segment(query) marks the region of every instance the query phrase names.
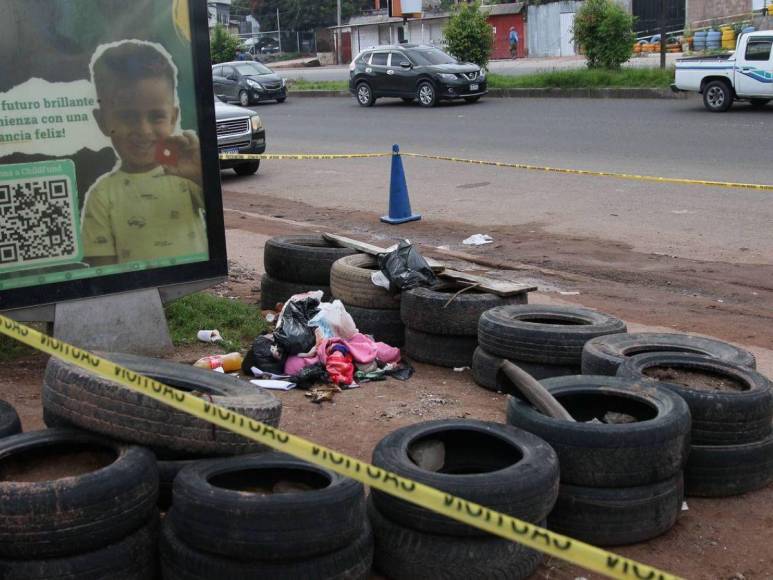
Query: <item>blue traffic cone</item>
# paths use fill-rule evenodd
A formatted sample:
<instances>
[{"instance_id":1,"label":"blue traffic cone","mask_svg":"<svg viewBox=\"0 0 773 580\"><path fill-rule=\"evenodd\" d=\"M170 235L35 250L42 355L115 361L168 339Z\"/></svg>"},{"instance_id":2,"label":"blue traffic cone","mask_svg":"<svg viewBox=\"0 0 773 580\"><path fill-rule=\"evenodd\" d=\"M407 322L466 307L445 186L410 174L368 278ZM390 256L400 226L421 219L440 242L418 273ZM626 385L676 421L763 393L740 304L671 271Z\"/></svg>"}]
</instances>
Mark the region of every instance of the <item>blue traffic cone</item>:
<instances>
[{"instance_id":1,"label":"blue traffic cone","mask_svg":"<svg viewBox=\"0 0 773 580\"><path fill-rule=\"evenodd\" d=\"M381 216L381 221L391 224L398 224L421 219L421 215L416 214L412 214L407 186L402 161L399 152L399 146L395 144L393 150L390 185L389 216Z\"/></svg>"}]
</instances>

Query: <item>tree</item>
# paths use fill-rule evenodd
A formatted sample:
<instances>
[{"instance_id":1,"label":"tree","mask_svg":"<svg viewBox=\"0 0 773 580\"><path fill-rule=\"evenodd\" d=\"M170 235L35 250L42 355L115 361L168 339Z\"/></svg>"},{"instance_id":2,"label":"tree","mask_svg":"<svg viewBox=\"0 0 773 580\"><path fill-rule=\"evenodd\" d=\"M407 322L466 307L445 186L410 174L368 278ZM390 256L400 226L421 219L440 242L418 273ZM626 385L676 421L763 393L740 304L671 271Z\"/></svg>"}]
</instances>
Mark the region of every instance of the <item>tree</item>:
<instances>
[{"instance_id":1,"label":"tree","mask_svg":"<svg viewBox=\"0 0 773 580\"><path fill-rule=\"evenodd\" d=\"M635 37L633 30L633 17L627 13L624 9L611 0L586 0L576 14L573 33L575 44L582 48L587 58L588 68L597 68L616 69L630 58Z\"/></svg>"},{"instance_id":2,"label":"tree","mask_svg":"<svg viewBox=\"0 0 773 580\"><path fill-rule=\"evenodd\" d=\"M493 32L485 16L480 10L480 5L477 1L470 4L461 4L456 7L444 30L444 34L448 50L451 54L461 61L475 63L482 67L486 66L489 60L493 45Z\"/></svg>"},{"instance_id":3,"label":"tree","mask_svg":"<svg viewBox=\"0 0 773 580\"><path fill-rule=\"evenodd\" d=\"M236 51L241 43L240 39L236 36L232 34L222 25L218 23L213 31L210 43L211 58L213 64L235 60Z\"/></svg>"}]
</instances>

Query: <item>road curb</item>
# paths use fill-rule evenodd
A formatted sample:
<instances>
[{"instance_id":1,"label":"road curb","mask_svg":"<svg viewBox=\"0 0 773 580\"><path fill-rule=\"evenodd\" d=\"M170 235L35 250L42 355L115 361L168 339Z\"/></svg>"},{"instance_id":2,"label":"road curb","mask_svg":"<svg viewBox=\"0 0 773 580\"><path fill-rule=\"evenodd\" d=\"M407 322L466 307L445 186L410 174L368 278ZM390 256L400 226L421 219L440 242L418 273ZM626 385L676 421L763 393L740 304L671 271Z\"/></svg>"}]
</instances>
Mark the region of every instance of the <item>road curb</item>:
<instances>
[{"instance_id":1,"label":"road curb","mask_svg":"<svg viewBox=\"0 0 773 580\"><path fill-rule=\"evenodd\" d=\"M490 89L487 97L500 98L580 98L603 99L683 99L688 97L688 93L674 93L670 89L648 88L585 88L569 89L547 88L514 88L512 89ZM353 96L347 91L327 90L301 90L299 91L290 91L288 96L305 98L314 97L349 97Z\"/></svg>"}]
</instances>

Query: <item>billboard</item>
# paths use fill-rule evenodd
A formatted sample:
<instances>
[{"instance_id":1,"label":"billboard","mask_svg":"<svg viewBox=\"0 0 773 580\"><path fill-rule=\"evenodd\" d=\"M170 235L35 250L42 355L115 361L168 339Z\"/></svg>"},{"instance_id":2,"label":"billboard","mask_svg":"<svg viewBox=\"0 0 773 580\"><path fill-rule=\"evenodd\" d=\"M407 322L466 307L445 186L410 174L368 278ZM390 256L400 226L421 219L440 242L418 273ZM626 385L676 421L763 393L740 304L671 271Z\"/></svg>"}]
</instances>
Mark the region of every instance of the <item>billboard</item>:
<instances>
[{"instance_id":1,"label":"billboard","mask_svg":"<svg viewBox=\"0 0 773 580\"><path fill-rule=\"evenodd\" d=\"M388 0L389 4L389 17L402 17L406 18L411 17L419 17L422 12L422 0Z\"/></svg>"},{"instance_id":2,"label":"billboard","mask_svg":"<svg viewBox=\"0 0 773 580\"><path fill-rule=\"evenodd\" d=\"M209 51L207 4L193 0L4 0L0 5L0 264L0 310L223 276L227 272Z\"/></svg>"}]
</instances>

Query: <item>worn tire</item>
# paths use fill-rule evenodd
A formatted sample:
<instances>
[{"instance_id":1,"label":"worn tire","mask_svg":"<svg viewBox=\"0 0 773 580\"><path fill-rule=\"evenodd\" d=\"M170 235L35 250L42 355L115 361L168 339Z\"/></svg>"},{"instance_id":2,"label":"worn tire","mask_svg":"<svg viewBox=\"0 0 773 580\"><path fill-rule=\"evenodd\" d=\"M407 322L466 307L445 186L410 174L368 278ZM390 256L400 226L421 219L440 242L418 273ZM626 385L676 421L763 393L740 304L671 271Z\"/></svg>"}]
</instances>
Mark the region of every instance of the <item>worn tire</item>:
<instances>
[{"instance_id":1,"label":"worn tire","mask_svg":"<svg viewBox=\"0 0 773 580\"><path fill-rule=\"evenodd\" d=\"M323 300L329 300L331 295L329 286L316 284L302 284L284 281L273 278L267 274L261 275L261 308L264 310L274 310L278 303L284 304L292 295L318 290L323 291Z\"/></svg>"},{"instance_id":2,"label":"worn tire","mask_svg":"<svg viewBox=\"0 0 773 580\"><path fill-rule=\"evenodd\" d=\"M150 520L137 530L104 547L91 551L82 551L72 556L41 559L10 560L0 559L0 578L6 580L155 580L157 568L158 518L157 512Z\"/></svg>"},{"instance_id":3,"label":"worn tire","mask_svg":"<svg viewBox=\"0 0 773 580\"><path fill-rule=\"evenodd\" d=\"M738 495L765 487L773 482L773 434L760 441L738 445L712 446L693 445L685 470L685 488L687 496L710 497L721 497Z\"/></svg>"},{"instance_id":4,"label":"worn tire","mask_svg":"<svg viewBox=\"0 0 773 580\"><path fill-rule=\"evenodd\" d=\"M242 560L210 554L191 548L176 535L167 519L162 525L160 546L161 566L164 580L209 580L215 578L247 580L366 580L369 576L373 558L373 536L370 526L365 524L358 538L342 549L313 558L292 560L287 562L268 562L254 559Z\"/></svg>"},{"instance_id":5,"label":"worn tire","mask_svg":"<svg viewBox=\"0 0 773 580\"><path fill-rule=\"evenodd\" d=\"M639 354L655 352L675 352L699 354L721 360L730 363L755 369L757 364L754 355L748 351L719 340L683 334L669 333L635 333L631 334L621 333L594 338L586 343L582 355L582 374L615 376L618 368L626 358Z\"/></svg>"},{"instance_id":6,"label":"worn tire","mask_svg":"<svg viewBox=\"0 0 773 580\"><path fill-rule=\"evenodd\" d=\"M507 298L484 292L466 291L454 297L459 289L433 289L418 287L402 293L400 310L403 323L412 329L434 334L465 336L477 336L478 321L482 313L494 307L509 305L526 304L527 294L521 294Z\"/></svg>"},{"instance_id":7,"label":"worn tire","mask_svg":"<svg viewBox=\"0 0 773 580\"><path fill-rule=\"evenodd\" d=\"M387 310L385 309L400 310L400 294L392 295L386 290L373 284L371 280L371 273L379 270L378 261L376 257L366 254L356 254L339 259L332 265L330 276L330 283L332 296L346 304L361 308Z\"/></svg>"},{"instance_id":8,"label":"worn tire","mask_svg":"<svg viewBox=\"0 0 773 580\"><path fill-rule=\"evenodd\" d=\"M177 459L198 456L234 455L264 451L265 447L232 432L180 411L67 363L51 357L44 376L43 405L49 415L56 415L77 427L133 443L148 446L162 456ZM235 377L157 359L124 354L111 353L104 356L133 372L148 376L172 387L203 393L207 400L272 426L278 426L281 413L281 402L273 395Z\"/></svg>"},{"instance_id":9,"label":"worn tire","mask_svg":"<svg viewBox=\"0 0 773 580\"><path fill-rule=\"evenodd\" d=\"M290 560L309 558L342 549L360 537L365 520L365 498L362 484L306 462L279 453L245 456L201 462L183 469L174 482L174 507L169 516L174 533L194 549L237 559ZM261 480L268 481L285 480L313 485L314 489L293 493L261 494L242 491L247 486L260 484ZM223 486L215 485L213 481L223 482Z\"/></svg>"},{"instance_id":10,"label":"worn tire","mask_svg":"<svg viewBox=\"0 0 773 580\"><path fill-rule=\"evenodd\" d=\"M680 473L670 479L643 486L619 488L605 488L561 485L555 508L548 517L548 527L557 532L594 545L613 546L643 542L661 535L672 528L680 514L684 496L684 486L682 474Z\"/></svg>"},{"instance_id":11,"label":"worn tire","mask_svg":"<svg viewBox=\"0 0 773 580\"><path fill-rule=\"evenodd\" d=\"M13 436L0 441L0 522L0 557L13 559L52 558L71 555L102 548L135 531L155 513L158 490L158 473L154 456L148 450L134 446L127 446L82 432L62 429L50 429ZM55 454L69 452L75 453L86 452L99 453L102 467L77 475L47 481L45 473L26 482L14 470L40 465L40 453Z\"/></svg>"},{"instance_id":12,"label":"worn tire","mask_svg":"<svg viewBox=\"0 0 773 580\"><path fill-rule=\"evenodd\" d=\"M666 389L621 378L583 375L542 380L542 385L562 403L578 422L570 422L548 417L517 397L511 397L507 404L507 422L532 433L548 442L559 456L562 483L592 487L629 487L645 485L671 478L682 470L689 450L690 416L687 404L679 397ZM643 420L627 424L599 424L585 422L604 414L605 409L630 414Z\"/></svg>"},{"instance_id":13,"label":"worn tire","mask_svg":"<svg viewBox=\"0 0 773 580\"><path fill-rule=\"evenodd\" d=\"M439 534L430 534L402 526L381 514L370 499L368 505L368 516L373 527L375 539L375 568L386 577L403 580L480 580L496 579L522 580L531 577L543 559L541 553L516 542L492 536L469 538L460 538Z\"/></svg>"},{"instance_id":14,"label":"worn tire","mask_svg":"<svg viewBox=\"0 0 773 580\"><path fill-rule=\"evenodd\" d=\"M612 316L588 309L577 307L532 305L520 305L495 308L484 313L480 318L478 336L480 346L490 353L506 358L551 365L579 365L583 348L587 341L597 336L626 332L626 326L624 322Z\"/></svg>"},{"instance_id":15,"label":"worn tire","mask_svg":"<svg viewBox=\"0 0 773 580\"><path fill-rule=\"evenodd\" d=\"M463 336L438 335L417 331L406 327L404 351L411 359L421 362L449 368L471 366L473 361L473 354L477 346L477 337Z\"/></svg>"},{"instance_id":16,"label":"worn tire","mask_svg":"<svg viewBox=\"0 0 773 580\"><path fill-rule=\"evenodd\" d=\"M13 406L5 401L0 400L0 438L6 437L20 433L22 430L19 417Z\"/></svg>"},{"instance_id":17,"label":"worn tire","mask_svg":"<svg viewBox=\"0 0 773 580\"><path fill-rule=\"evenodd\" d=\"M206 460L189 460L158 460L157 463L159 475L159 493L157 505L162 512L167 513L173 504L173 483L178 473L187 466L197 462Z\"/></svg>"},{"instance_id":18,"label":"worn tire","mask_svg":"<svg viewBox=\"0 0 773 580\"><path fill-rule=\"evenodd\" d=\"M334 262L341 258L356 253L353 249L334 246L320 235L296 235L294 236L280 236L269 239L264 246L264 264L265 272L274 279L310 286L317 285L330 286L330 270Z\"/></svg>"},{"instance_id":19,"label":"worn tire","mask_svg":"<svg viewBox=\"0 0 773 580\"><path fill-rule=\"evenodd\" d=\"M542 521L553 507L558 489L559 476L557 455L545 442L530 434L506 425L481 421L450 419L422 423L401 428L389 434L375 446L372 463L376 466L448 493L532 523ZM374 504L383 515L404 526L423 532L453 536L484 536L485 532L375 489L371 491ZM445 462L440 472L430 471L419 466L409 457L409 450L417 441L438 440L444 444Z\"/></svg>"},{"instance_id":20,"label":"worn tire","mask_svg":"<svg viewBox=\"0 0 773 580\"><path fill-rule=\"evenodd\" d=\"M479 346L473 353L472 372L473 378L477 384L489 390L511 394L519 394L519 390L511 382L499 369L503 360L508 360L522 369L538 380L561 376L576 375L580 372L578 367L555 365L547 365L501 358L490 354Z\"/></svg>"},{"instance_id":21,"label":"worn tire","mask_svg":"<svg viewBox=\"0 0 773 580\"><path fill-rule=\"evenodd\" d=\"M635 380L650 380L672 391L684 399L690 409L692 420L691 440L693 445L731 445L758 441L767 437L771 432L771 422L773 418L773 394L770 380L751 369L694 354L668 353L651 353L630 357L619 367L617 375ZM696 370L727 377L744 385L747 390L739 391L711 391L695 389L680 384L648 378L646 371L654 367L675 367L679 369Z\"/></svg>"},{"instance_id":22,"label":"worn tire","mask_svg":"<svg viewBox=\"0 0 773 580\"><path fill-rule=\"evenodd\" d=\"M405 329L398 310L367 309L349 305L345 305L346 310L352 317L358 329L361 333L371 335L378 341L383 342L391 346L402 347L405 343Z\"/></svg>"}]
</instances>

